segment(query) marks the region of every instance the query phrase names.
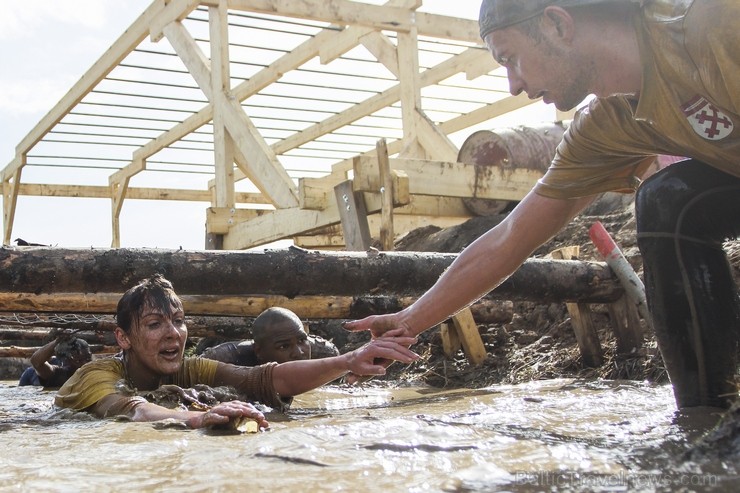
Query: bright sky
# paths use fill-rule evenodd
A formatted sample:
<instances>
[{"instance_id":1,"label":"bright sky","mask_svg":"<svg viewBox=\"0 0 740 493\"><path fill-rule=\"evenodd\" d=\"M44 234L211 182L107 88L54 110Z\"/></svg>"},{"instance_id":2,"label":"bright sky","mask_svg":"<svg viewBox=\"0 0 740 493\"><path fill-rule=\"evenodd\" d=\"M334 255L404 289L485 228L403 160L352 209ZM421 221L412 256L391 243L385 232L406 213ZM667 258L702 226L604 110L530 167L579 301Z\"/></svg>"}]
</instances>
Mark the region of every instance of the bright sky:
<instances>
[{"instance_id":1,"label":"bright sky","mask_svg":"<svg viewBox=\"0 0 740 493\"><path fill-rule=\"evenodd\" d=\"M3 2L3 14L0 18L0 63L4 69L0 72L0 167L4 167L15 157L15 146L63 96L83 74L145 9L151 0L24 0ZM26 197L19 196L11 241L19 237L29 241L64 247L110 247L110 200ZM144 247L202 249L204 244L205 203L194 203L126 200L121 216L122 247ZM475 19L480 4L479 0L425 0L425 9Z\"/></svg>"}]
</instances>

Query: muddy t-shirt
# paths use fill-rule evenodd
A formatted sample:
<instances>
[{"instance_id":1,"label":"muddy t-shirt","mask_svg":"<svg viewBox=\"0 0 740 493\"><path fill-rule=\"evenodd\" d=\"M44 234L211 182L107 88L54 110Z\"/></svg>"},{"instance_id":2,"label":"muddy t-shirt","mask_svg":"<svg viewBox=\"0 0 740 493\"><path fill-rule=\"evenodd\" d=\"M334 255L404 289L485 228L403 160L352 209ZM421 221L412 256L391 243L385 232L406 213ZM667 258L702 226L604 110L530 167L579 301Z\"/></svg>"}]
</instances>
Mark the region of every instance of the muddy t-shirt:
<instances>
[{"instance_id":1,"label":"muddy t-shirt","mask_svg":"<svg viewBox=\"0 0 740 493\"><path fill-rule=\"evenodd\" d=\"M740 42L740 3L736 0L648 0L635 20L644 79L638 101L626 96L597 98L579 113L567 130L548 171L535 187L536 194L554 198L573 198L609 191L634 191L640 183L640 177L657 154L691 157L735 176L740 176Z\"/></svg>"},{"instance_id":2,"label":"muddy t-shirt","mask_svg":"<svg viewBox=\"0 0 740 493\"><path fill-rule=\"evenodd\" d=\"M55 404L60 407L78 410L86 410L108 395L117 393L128 397L119 401L113 409L106 410L105 415L112 416L127 413L137 405L147 401L142 397L125 393L131 386L127 384L124 365L119 357L91 361L79 369L59 390L55 398ZM252 368L246 375L244 384L240 390L246 393L250 400L258 401L275 408L284 408L286 404L275 391L272 382L273 363ZM162 378L159 385L172 384L185 388L198 384L213 385L216 372L219 362L204 358L185 358L179 371L175 374Z\"/></svg>"}]
</instances>

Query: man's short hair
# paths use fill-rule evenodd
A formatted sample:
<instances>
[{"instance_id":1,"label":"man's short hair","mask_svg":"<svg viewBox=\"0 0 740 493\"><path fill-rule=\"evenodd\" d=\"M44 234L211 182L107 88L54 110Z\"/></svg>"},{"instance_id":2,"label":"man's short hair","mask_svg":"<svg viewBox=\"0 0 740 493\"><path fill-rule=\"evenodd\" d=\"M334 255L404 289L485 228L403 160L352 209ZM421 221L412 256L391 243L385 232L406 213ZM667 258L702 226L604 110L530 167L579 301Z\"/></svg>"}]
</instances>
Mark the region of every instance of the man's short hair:
<instances>
[{"instance_id":1,"label":"man's short hair","mask_svg":"<svg viewBox=\"0 0 740 493\"><path fill-rule=\"evenodd\" d=\"M618 0L482 0L479 18L480 35L482 39L492 31L505 28L533 18L541 14L548 6L577 7L601 3L613 2ZM640 3L645 0L621 0Z\"/></svg>"}]
</instances>

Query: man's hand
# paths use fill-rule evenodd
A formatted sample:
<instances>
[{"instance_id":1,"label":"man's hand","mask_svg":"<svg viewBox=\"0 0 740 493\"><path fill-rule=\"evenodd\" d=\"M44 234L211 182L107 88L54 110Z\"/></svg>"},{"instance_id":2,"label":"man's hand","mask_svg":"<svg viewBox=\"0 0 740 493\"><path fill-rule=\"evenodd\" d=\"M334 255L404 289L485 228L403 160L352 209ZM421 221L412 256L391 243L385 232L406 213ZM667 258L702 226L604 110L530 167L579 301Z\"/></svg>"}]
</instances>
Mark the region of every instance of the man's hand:
<instances>
[{"instance_id":1,"label":"man's hand","mask_svg":"<svg viewBox=\"0 0 740 493\"><path fill-rule=\"evenodd\" d=\"M392 336L387 333L384 337L374 340L362 347L346 355L348 359L350 373L345 377L346 383L353 384L362 382L376 375L384 375L388 366L395 361L407 364L417 360L420 356L407 348L417 340L412 337Z\"/></svg>"},{"instance_id":2,"label":"man's hand","mask_svg":"<svg viewBox=\"0 0 740 493\"><path fill-rule=\"evenodd\" d=\"M394 314L376 315L372 315L360 320L345 322L342 325L344 329L351 331L356 331L369 330L374 338L378 338L382 336L401 337L414 337L416 336L406 324L399 321L398 314Z\"/></svg>"}]
</instances>

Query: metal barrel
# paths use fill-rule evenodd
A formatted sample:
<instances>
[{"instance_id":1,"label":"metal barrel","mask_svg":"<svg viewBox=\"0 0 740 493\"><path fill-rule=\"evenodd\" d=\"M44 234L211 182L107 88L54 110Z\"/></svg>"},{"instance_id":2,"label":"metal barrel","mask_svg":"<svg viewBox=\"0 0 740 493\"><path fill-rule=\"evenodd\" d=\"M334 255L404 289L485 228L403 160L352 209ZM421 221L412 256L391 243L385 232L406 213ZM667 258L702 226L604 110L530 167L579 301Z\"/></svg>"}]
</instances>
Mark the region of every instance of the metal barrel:
<instances>
[{"instance_id":1,"label":"metal barrel","mask_svg":"<svg viewBox=\"0 0 740 493\"><path fill-rule=\"evenodd\" d=\"M555 153L555 149L562 139L566 127L559 122L536 125L500 128L494 131L484 130L474 132L463 143L458 154L458 162L475 165L480 167L497 166L504 168L522 168L546 171ZM488 199L468 198L463 201L474 215L486 216L500 213L513 204L508 201Z\"/></svg>"}]
</instances>

